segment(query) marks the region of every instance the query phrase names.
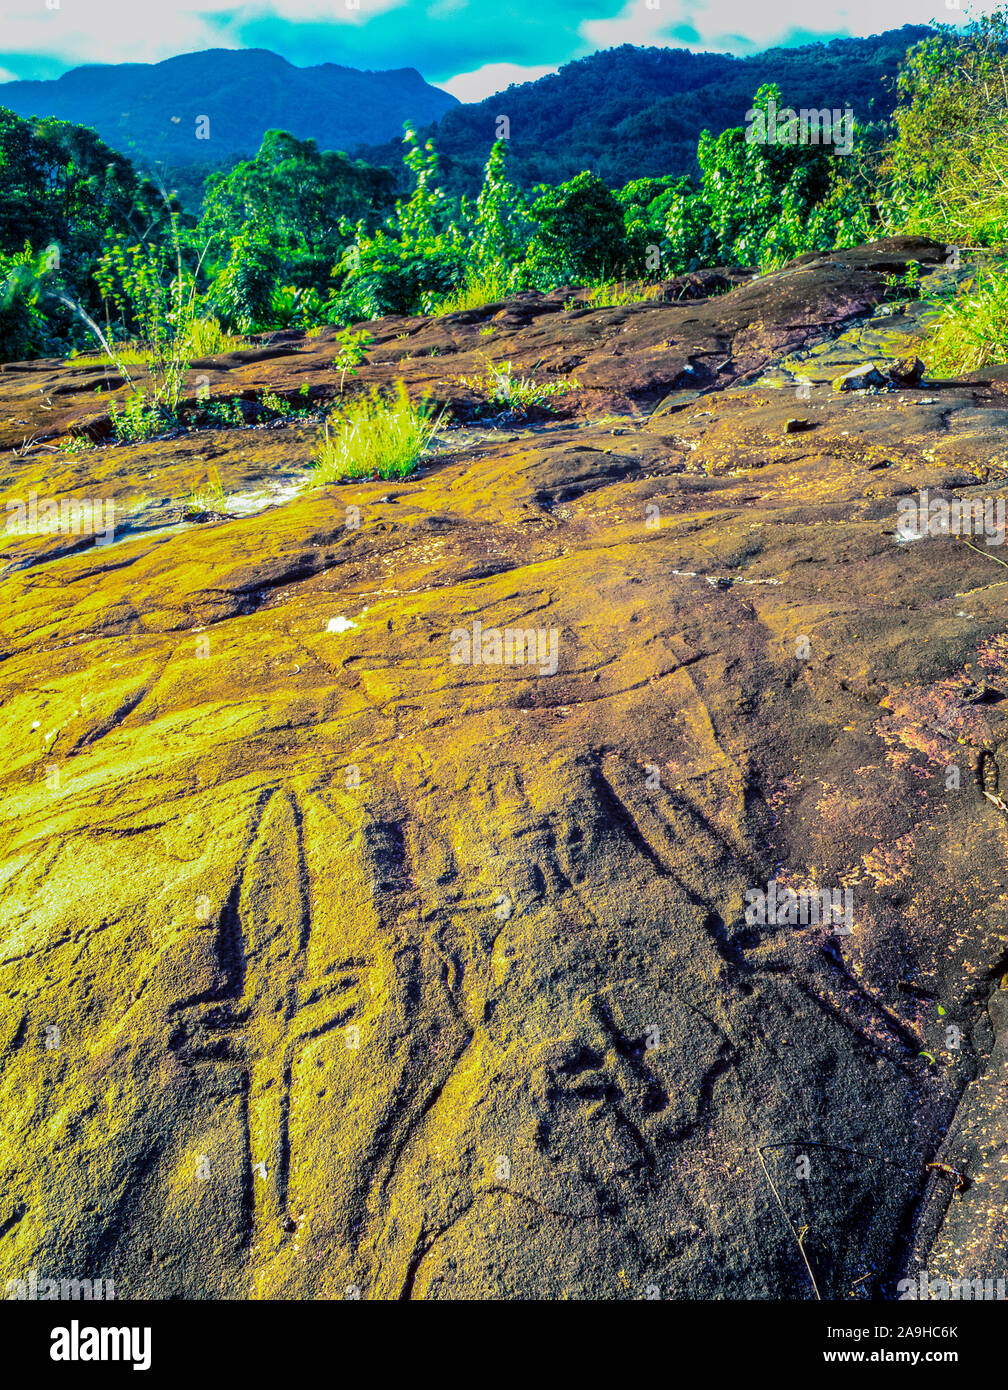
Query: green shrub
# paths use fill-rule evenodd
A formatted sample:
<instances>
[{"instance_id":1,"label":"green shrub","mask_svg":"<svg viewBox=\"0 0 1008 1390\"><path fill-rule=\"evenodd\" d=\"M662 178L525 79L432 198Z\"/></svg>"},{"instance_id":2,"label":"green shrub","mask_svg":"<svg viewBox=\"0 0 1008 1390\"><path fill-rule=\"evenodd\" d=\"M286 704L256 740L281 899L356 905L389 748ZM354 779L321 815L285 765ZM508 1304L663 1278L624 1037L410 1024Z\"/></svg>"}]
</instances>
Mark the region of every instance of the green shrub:
<instances>
[{"instance_id":1,"label":"green shrub","mask_svg":"<svg viewBox=\"0 0 1008 1390\"><path fill-rule=\"evenodd\" d=\"M177 415L182 391L193 355L193 345L198 319L197 273L185 264L178 215L170 207L166 242L134 241L122 234L113 238L99 261L96 278L107 300L112 302L133 331L146 358L147 384L142 392L138 390L124 361L116 353L115 347L92 321L90 326L109 359L132 389L131 408L138 399L152 416L160 414L172 421ZM140 406L133 410L134 425L140 418Z\"/></svg>"},{"instance_id":2,"label":"green shrub","mask_svg":"<svg viewBox=\"0 0 1008 1390\"><path fill-rule=\"evenodd\" d=\"M591 283L623 270L627 254L626 231L623 210L611 191L592 173L584 172L555 188L544 188L531 209L538 227L528 249L523 271L528 283L537 288L548 289L564 283L577 284Z\"/></svg>"},{"instance_id":3,"label":"green shrub","mask_svg":"<svg viewBox=\"0 0 1008 1390\"><path fill-rule=\"evenodd\" d=\"M780 89L773 83L758 89L750 113L753 130L769 128L776 121L777 143L748 138L748 131L741 128L728 129L715 138L705 130L698 145L698 159L703 177L701 196L707 208L713 245L704 241L702 208L689 207L689 219L699 223L699 240L710 263L776 266L803 252L856 244L870 237L870 212L861 193L847 182L846 162L860 156L856 131L849 155L838 156L831 145L781 141L782 124L786 127Z\"/></svg>"},{"instance_id":4,"label":"green shrub","mask_svg":"<svg viewBox=\"0 0 1008 1390\"><path fill-rule=\"evenodd\" d=\"M90 451L95 447L94 442L86 436L77 434L70 434L60 441L60 451L71 456Z\"/></svg>"},{"instance_id":5,"label":"green shrub","mask_svg":"<svg viewBox=\"0 0 1008 1390\"><path fill-rule=\"evenodd\" d=\"M444 418L444 410L435 419L428 401L415 405L410 401L405 385L399 381L391 397L383 396L377 389L341 404L324 425L314 465L314 481L322 485L344 479L367 477L386 479L403 478L415 471L420 459Z\"/></svg>"},{"instance_id":6,"label":"green shrub","mask_svg":"<svg viewBox=\"0 0 1008 1390\"><path fill-rule=\"evenodd\" d=\"M663 268L667 274L675 275L714 265L721 259L712 221L710 207L704 194L694 189L689 179L682 177L666 194L659 197L655 211L663 213L664 238L662 242Z\"/></svg>"},{"instance_id":7,"label":"green shrub","mask_svg":"<svg viewBox=\"0 0 1008 1390\"><path fill-rule=\"evenodd\" d=\"M120 410L114 398L110 403L110 417L116 441L123 444L130 444L153 438L162 433L172 424L172 418L160 407L149 404L145 392L133 391L128 397L124 407Z\"/></svg>"},{"instance_id":8,"label":"green shrub","mask_svg":"<svg viewBox=\"0 0 1008 1390\"><path fill-rule=\"evenodd\" d=\"M502 407L518 413L523 413L531 406L544 406L551 398L563 395L579 388L579 383L572 379L560 379L549 382L537 381L533 378L513 378L510 361L498 368L487 358L484 376L477 378L460 378L460 384L480 394L489 405Z\"/></svg>"},{"instance_id":9,"label":"green shrub","mask_svg":"<svg viewBox=\"0 0 1008 1390\"><path fill-rule=\"evenodd\" d=\"M243 334L264 330L272 326L275 289L281 268L280 256L274 248L261 241L252 227L246 225L230 239L227 259L210 286L208 300L223 324L231 331Z\"/></svg>"},{"instance_id":10,"label":"green shrub","mask_svg":"<svg viewBox=\"0 0 1008 1390\"><path fill-rule=\"evenodd\" d=\"M373 335L366 332L353 333L350 329L346 329L337 336L338 352L332 363L333 368L340 371L340 394L342 395L346 374L356 376L366 357L367 352L373 340Z\"/></svg>"},{"instance_id":11,"label":"green shrub","mask_svg":"<svg viewBox=\"0 0 1008 1390\"><path fill-rule=\"evenodd\" d=\"M437 156L431 141L421 148L413 131L407 127L404 142L408 148L404 161L417 183L409 199L399 202L384 226L369 234L359 223L354 245L347 249L336 271L345 278L327 307L328 321L345 326L390 314L414 314L425 312L464 282L468 269L467 244L459 206L439 188Z\"/></svg>"},{"instance_id":12,"label":"green shrub","mask_svg":"<svg viewBox=\"0 0 1008 1390\"><path fill-rule=\"evenodd\" d=\"M20 361L57 354L61 349L63 337L56 322L43 311L45 266L43 257L35 254L27 241L22 251L7 255L0 252L0 361Z\"/></svg>"},{"instance_id":13,"label":"green shrub","mask_svg":"<svg viewBox=\"0 0 1008 1390\"><path fill-rule=\"evenodd\" d=\"M1004 241L1008 224L1008 16L1002 11L978 18L959 30L948 26L910 51L897 79L902 101L893 114L897 135L889 147L879 174L888 228L921 234L960 244L987 245Z\"/></svg>"},{"instance_id":14,"label":"green shrub","mask_svg":"<svg viewBox=\"0 0 1008 1390\"><path fill-rule=\"evenodd\" d=\"M1008 272L983 271L969 282L946 305L943 313L922 349L922 357L931 376L950 377L985 367L1008 364Z\"/></svg>"},{"instance_id":15,"label":"green shrub","mask_svg":"<svg viewBox=\"0 0 1008 1390\"><path fill-rule=\"evenodd\" d=\"M208 400L205 405L205 411L211 423L226 427L240 427L246 423L241 398L235 397L230 402L225 400Z\"/></svg>"}]
</instances>

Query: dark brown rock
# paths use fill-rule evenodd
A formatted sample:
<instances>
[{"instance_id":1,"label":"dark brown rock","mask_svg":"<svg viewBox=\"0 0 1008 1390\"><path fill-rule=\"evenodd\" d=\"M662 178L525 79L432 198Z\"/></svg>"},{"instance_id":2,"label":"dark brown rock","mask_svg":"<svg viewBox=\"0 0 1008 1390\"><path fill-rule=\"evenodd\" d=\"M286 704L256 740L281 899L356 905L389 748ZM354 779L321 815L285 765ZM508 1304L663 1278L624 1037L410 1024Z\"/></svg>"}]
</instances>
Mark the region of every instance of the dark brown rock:
<instances>
[{"instance_id":1,"label":"dark brown rock","mask_svg":"<svg viewBox=\"0 0 1008 1390\"><path fill-rule=\"evenodd\" d=\"M57 1275L114 1267L118 1296L418 1297L813 1297L806 1256L823 1299L891 1295L903 1274L986 1271L1005 1248L1004 968L1006 702L978 693L1008 690L1003 577L997 549L941 537L896 543L898 497L1003 494L1008 392L997 372L929 389L816 395L814 431L792 434L793 390L759 380L780 354L828 336L884 300L891 265L932 256L931 244L908 240L808 259L709 297L571 314L543 296L525 328L459 317L383 320L355 390L404 379L463 410L479 403L459 382L488 352L521 374L583 382L539 421L450 430L414 478L283 491L306 478L316 425L210 430L76 455L20 446L26 432L57 440L104 419L91 371L46 362L0 373L3 496L106 497L124 520L108 548L81 534L8 536L0 579L0 811L3 1145L0 1253L9 1276L33 1267ZM251 399L261 389L334 395L331 333L273 357L267 343L206 368L216 395ZM826 921L746 921L747 897L771 884L852 892L853 931L838 935ZM557 636L534 663L453 661L476 624ZM170 521L212 465L248 513L197 525ZM691 365L699 382L656 412Z\"/></svg>"}]
</instances>

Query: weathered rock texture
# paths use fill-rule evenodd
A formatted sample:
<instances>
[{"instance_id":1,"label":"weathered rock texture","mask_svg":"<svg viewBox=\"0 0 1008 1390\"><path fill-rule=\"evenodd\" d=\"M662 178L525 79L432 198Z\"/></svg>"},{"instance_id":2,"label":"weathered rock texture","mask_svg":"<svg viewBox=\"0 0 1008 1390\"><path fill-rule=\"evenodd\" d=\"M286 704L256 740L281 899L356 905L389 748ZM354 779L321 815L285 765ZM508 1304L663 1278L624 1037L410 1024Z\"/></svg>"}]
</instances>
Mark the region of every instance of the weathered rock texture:
<instances>
[{"instance_id":1,"label":"weathered rock texture","mask_svg":"<svg viewBox=\"0 0 1008 1390\"><path fill-rule=\"evenodd\" d=\"M437 320L384 320L355 389L397 378L452 403L460 421L414 479L307 489L235 519L182 524L179 504L214 465L229 492L249 495L303 475L315 426L206 431L68 457L46 448L74 428L103 433L102 372L47 362L0 371L3 498L109 496L129 518L107 548L78 536L13 536L3 550L0 982L0 1275L113 1276L119 1296L446 1297L827 1297L890 1296L903 1273L1004 1275L1008 1198L1004 1085L1008 855L1008 701L1004 552L944 537L896 543L899 495L1003 496L1008 395L1004 374L841 395L828 382L861 359L838 350L802 383L802 363L849 334L895 333L894 356L913 357L918 320L891 311L886 280L915 258L940 277L944 247L893 242L802 261L766 278L724 277L712 295L617 309L564 311L562 293ZM202 366L215 395L336 395L332 337L288 338ZM457 385L488 353L520 375L576 377L581 387L537 421L479 421L475 394ZM853 890L854 928L745 924L745 891L770 881ZM473 626L555 631L559 667L452 664L452 631Z\"/></svg>"}]
</instances>

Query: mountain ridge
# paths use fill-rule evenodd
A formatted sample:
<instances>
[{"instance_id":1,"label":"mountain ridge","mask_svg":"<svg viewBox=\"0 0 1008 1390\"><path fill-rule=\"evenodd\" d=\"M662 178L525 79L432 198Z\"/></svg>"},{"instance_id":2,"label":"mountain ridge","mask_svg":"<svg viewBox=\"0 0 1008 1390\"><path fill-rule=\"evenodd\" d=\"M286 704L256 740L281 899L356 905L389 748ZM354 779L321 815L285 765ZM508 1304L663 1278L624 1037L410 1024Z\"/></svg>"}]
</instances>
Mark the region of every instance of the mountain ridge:
<instances>
[{"instance_id":1,"label":"mountain ridge","mask_svg":"<svg viewBox=\"0 0 1008 1390\"><path fill-rule=\"evenodd\" d=\"M509 174L526 188L539 181L557 183L588 168L613 188L633 178L694 172L698 135L743 124L756 90L763 82L778 82L786 105L814 107L851 105L859 123L888 119L895 105L895 76L907 49L933 31L926 25L906 25L865 38L844 38L792 48L772 48L747 57L625 44L572 61L534 82L514 85L477 103L461 104L420 132L422 139L432 138L440 155L444 180L450 191L476 192L500 114L509 120ZM395 166L401 154L395 141L357 147L352 153L370 162Z\"/></svg>"},{"instance_id":2,"label":"mountain ridge","mask_svg":"<svg viewBox=\"0 0 1008 1390\"><path fill-rule=\"evenodd\" d=\"M759 85L777 81L786 103L795 107L850 106L861 123L888 119L895 104L895 75L908 48L932 32L927 25L906 25L865 38L843 38L746 56L624 44L579 58L532 82L515 84L476 103L464 103L430 84L413 67L376 73L329 63L301 69L268 49L210 49L149 64L85 65L46 80L0 83L0 103L23 117L54 117L95 128L105 141L140 164L160 160L182 184L196 207L204 174L255 154L267 129L277 128L397 171L403 188L410 182L402 163L401 127L408 121L437 146L445 186L452 192L475 193L502 114L508 118L509 174L518 184L557 183L589 168L614 188L633 178L694 172L699 134L741 124Z\"/></svg>"},{"instance_id":3,"label":"mountain ridge","mask_svg":"<svg viewBox=\"0 0 1008 1390\"><path fill-rule=\"evenodd\" d=\"M455 97L428 84L416 69L365 70L329 63L301 69L267 49L213 49L175 56L154 64L92 64L73 68L54 79L0 83L0 104L23 117L53 117L94 128L107 143L136 159L185 165L253 155L267 129L282 128L301 138L314 138L322 148L342 149L398 135L405 120L428 124L458 103Z\"/></svg>"}]
</instances>

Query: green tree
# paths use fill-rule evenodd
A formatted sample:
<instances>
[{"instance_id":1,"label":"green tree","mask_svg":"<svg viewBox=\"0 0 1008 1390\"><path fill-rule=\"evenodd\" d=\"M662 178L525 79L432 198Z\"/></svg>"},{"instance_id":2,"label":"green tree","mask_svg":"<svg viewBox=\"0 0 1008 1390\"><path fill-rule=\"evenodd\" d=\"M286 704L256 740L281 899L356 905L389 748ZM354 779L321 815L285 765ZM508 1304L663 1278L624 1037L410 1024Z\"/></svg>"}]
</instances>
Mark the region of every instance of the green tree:
<instances>
[{"instance_id":1,"label":"green tree","mask_svg":"<svg viewBox=\"0 0 1008 1390\"><path fill-rule=\"evenodd\" d=\"M529 282L541 288L547 288L564 283L580 284L622 273L628 255L623 210L611 191L591 172L584 172L555 188L541 187L532 211L538 226L530 245L525 267Z\"/></svg>"},{"instance_id":2,"label":"green tree","mask_svg":"<svg viewBox=\"0 0 1008 1390\"><path fill-rule=\"evenodd\" d=\"M910 50L897 80L901 100L894 114L896 137L887 150L880 177L888 226L971 245L1004 242L1008 225L1008 13L1003 10L974 20L960 30L947 26Z\"/></svg>"},{"instance_id":3,"label":"green tree","mask_svg":"<svg viewBox=\"0 0 1008 1390\"><path fill-rule=\"evenodd\" d=\"M506 168L507 142L499 139L492 147L477 200L470 248L474 275L484 276L496 269L506 270L506 278L510 280L524 259L534 228L525 196L508 177Z\"/></svg>"},{"instance_id":4,"label":"green tree","mask_svg":"<svg viewBox=\"0 0 1008 1390\"><path fill-rule=\"evenodd\" d=\"M24 351L28 356L65 350L84 341L89 333L85 317L101 314L102 296L92 274L105 249L120 235L159 237L166 235L172 212L152 183L140 177L126 158L109 149L93 131L51 118L30 123L0 108L0 254L8 258L3 278L7 321L35 325L16 349L9 335L2 352Z\"/></svg>"},{"instance_id":5,"label":"green tree","mask_svg":"<svg viewBox=\"0 0 1008 1390\"><path fill-rule=\"evenodd\" d=\"M330 260L342 243L342 228L345 220L376 219L392 207L394 184L392 172L352 160L340 152L319 151L314 140L300 140L285 131L267 130L255 159L241 162L228 172L214 175L208 180L199 232L204 238L228 238L241 227L250 226L284 256L299 255Z\"/></svg>"},{"instance_id":6,"label":"green tree","mask_svg":"<svg viewBox=\"0 0 1008 1390\"><path fill-rule=\"evenodd\" d=\"M44 310L47 268L44 256L37 256L27 241L22 250L11 254L0 251L0 361L20 361L58 353L62 345L59 325Z\"/></svg>"},{"instance_id":7,"label":"green tree","mask_svg":"<svg viewBox=\"0 0 1008 1390\"><path fill-rule=\"evenodd\" d=\"M218 261L219 268L209 287L208 304L226 331L244 334L266 330L274 324L274 300L278 293L282 264L281 254L257 232L252 224L245 224L228 241L227 254Z\"/></svg>"},{"instance_id":8,"label":"green tree","mask_svg":"<svg viewBox=\"0 0 1008 1390\"><path fill-rule=\"evenodd\" d=\"M403 140L408 150L403 160L414 179L412 196L397 203L394 213L372 234L359 223L353 245L347 249L338 268L344 275L343 285L330 301L328 314L332 321L346 324L392 313L412 314L426 311L443 296L464 283L469 265L469 235L472 223L466 206L447 196L440 185L437 154L431 141L421 146L414 131L407 126Z\"/></svg>"},{"instance_id":9,"label":"green tree","mask_svg":"<svg viewBox=\"0 0 1008 1390\"><path fill-rule=\"evenodd\" d=\"M708 211L717 259L724 263L759 265L778 263L806 250L831 248L838 240L867 230L867 222L851 191L843 189L843 159L856 157L855 143L847 155L836 154L834 143L804 143L795 112L783 107L777 84L764 84L756 93L747 129L732 128L715 137L704 130L696 153L702 176L702 195Z\"/></svg>"},{"instance_id":10,"label":"green tree","mask_svg":"<svg viewBox=\"0 0 1008 1390\"><path fill-rule=\"evenodd\" d=\"M333 291L335 270L354 234L353 224L370 228L393 206L393 174L349 158L340 152L319 151L314 140L300 140L285 131L267 131L256 157L209 178L198 233L211 247L208 265L212 280L211 299L224 324L243 332L300 322L323 315L323 301Z\"/></svg>"},{"instance_id":11,"label":"green tree","mask_svg":"<svg viewBox=\"0 0 1008 1390\"><path fill-rule=\"evenodd\" d=\"M653 278L665 273L672 266L671 273L682 269L677 256L673 266L668 254L669 248L666 242L666 221L680 191L693 192L689 179L680 175L678 179L670 175L659 178L649 177L632 180L614 195L623 210L627 248L627 265L629 273ZM656 265L656 251L661 258Z\"/></svg>"}]
</instances>

